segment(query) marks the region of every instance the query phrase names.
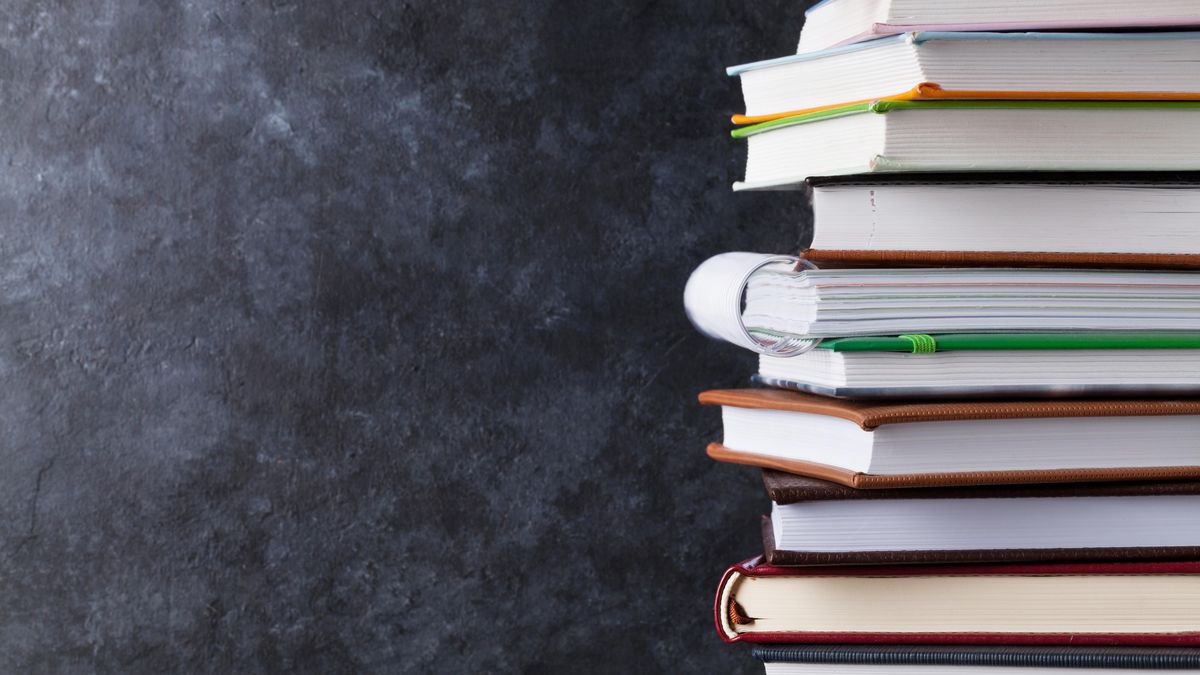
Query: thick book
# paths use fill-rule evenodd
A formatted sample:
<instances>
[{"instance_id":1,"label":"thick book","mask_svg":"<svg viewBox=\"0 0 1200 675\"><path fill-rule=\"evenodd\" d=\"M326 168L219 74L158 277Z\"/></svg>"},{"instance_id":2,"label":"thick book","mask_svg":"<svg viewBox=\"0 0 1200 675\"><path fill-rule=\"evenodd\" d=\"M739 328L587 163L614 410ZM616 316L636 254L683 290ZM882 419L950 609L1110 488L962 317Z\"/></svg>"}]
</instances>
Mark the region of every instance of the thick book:
<instances>
[{"instance_id":1,"label":"thick book","mask_svg":"<svg viewBox=\"0 0 1200 675\"><path fill-rule=\"evenodd\" d=\"M842 398L907 398L1027 396L1046 397L1117 395L1200 395L1200 332L1163 333L1130 331L1085 333L987 333L856 337L825 339L808 352L788 357L760 355L756 383Z\"/></svg>"},{"instance_id":2,"label":"thick book","mask_svg":"<svg viewBox=\"0 0 1200 675\"><path fill-rule=\"evenodd\" d=\"M1183 647L1030 646L898 645L755 644L752 649L753 657L763 662L767 675L879 675L933 668L940 675L1059 675L1124 672L1200 670L1200 649Z\"/></svg>"},{"instance_id":3,"label":"thick book","mask_svg":"<svg viewBox=\"0 0 1200 675\"><path fill-rule=\"evenodd\" d=\"M727 642L870 644L1077 645L1200 646L1200 561L965 565L785 567L767 565L757 558L731 566L719 582L713 614L719 636Z\"/></svg>"},{"instance_id":4,"label":"thick book","mask_svg":"<svg viewBox=\"0 0 1200 675\"><path fill-rule=\"evenodd\" d=\"M709 390L698 397L702 404L722 407L723 442L709 444L708 453L715 460L780 470L865 489L999 484L1200 479L1200 398L1148 399L1087 399L882 402L838 399L778 389Z\"/></svg>"},{"instance_id":5,"label":"thick book","mask_svg":"<svg viewBox=\"0 0 1200 675\"><path fill-rule=\"evenodd\" d=\"M890 268L796 269L795 262L769 262L743 277L744 304L739 314L715 312L732 308L724 295L685 294L685 303L696 326L709 335L726 335L735 323L762 340L827 338L884 335L1001 332L1200 332L1200 275L1177 271L1144 271L1107 269ZM688 288L736 287L734 283L743 276L743 268L726 269L717 263L734 254L721 254L701 265L689 280Z\"/></svg>"},{"instance_id":6,"label":"thick book","mask_svg":"<svg viewBox=\"0 0 1200 675\"><path fill-rule=\"evenodd\" d=\"M798 189L809 177L894 172L1067 171L1186 171L1200 169L1200 101L1085 101L942 100L936 101L875 101L782 118L732 130L733 137L747 139L746 179L733 185L735 190L768 189Z\"/></svg>"},{"instance_id":7,"label":"thick book","mask_svg":"<svg viewBox=\"0 0 1200 675\"><path fill-rule=\"evenodd\" d=\"M817 52L805 53L731 67L726 73L740 78L747 112L732 119L737 124L753 123L843 105L878 100L999 99L1146 100L1184 100L1200 98L1200 71L1180 65L1200 57L1200 33L1049 33L917 32Z\"/></svg>"},{"instance_id":8,"label":"thick book","mask_svg":"<svg viewBox=\"0 0 1200 675\"><path fill-rule=\"evenodd\" d=\"M1119 0L955 0L951 2L930 2L926 0L827 0L808 8L798 44L798 52L808 52L915 30L986 31L1153 28L1195 26L1200 25L1200 9L1193 0L1140 0L1136 3Z\"/></svg>"},{"instance_id":9,"label":"thick book","mask_svg":"<svg viewBox=\"0 0 1200 675\"><path fill-rule=\"evenodd\" d=\"M820 266L1045 266L1155 268L1200 268L1200 183L1200 174L1163 172L1128 172L1103 174L881 174L810 181L814 229L812 243L802 256Z\"/></svg>"},{"instance_id":10,"label":"thick book","mask_svg":"<svg viewBox=\"0 0 1200 675\"><path fill-rule=\"evenodd\" d=\"M764 557L772 565L815 565L1083 561L1152 559L1200 559L1200 529L1194 525L1200 509L1200 481L1097 483L860 490L827 481L764 469L762 479L773 505L771 516L763 518Z\"/></svg>"}]
</instances>

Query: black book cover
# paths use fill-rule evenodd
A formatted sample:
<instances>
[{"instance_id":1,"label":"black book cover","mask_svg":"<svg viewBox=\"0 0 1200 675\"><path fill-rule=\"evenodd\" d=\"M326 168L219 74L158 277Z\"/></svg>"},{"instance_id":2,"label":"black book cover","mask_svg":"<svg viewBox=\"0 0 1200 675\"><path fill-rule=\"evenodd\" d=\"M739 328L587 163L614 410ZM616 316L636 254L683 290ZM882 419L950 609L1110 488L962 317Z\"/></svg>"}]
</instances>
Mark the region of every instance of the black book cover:
<instances>
[{"instance_id":1,"label":"black book cover","mask_svg":"<svg viewBox=\"0 0 1200 675\"><path fill-rule=\"evenodd\" d=\"M1134 670L1200 669L1200 649L1188 648L996 646L986 647L960 646L814 645L755 645L751 655L764 662L875 665L935 666L940 665L1127 669Z\"/></svg>"}]
</instances>

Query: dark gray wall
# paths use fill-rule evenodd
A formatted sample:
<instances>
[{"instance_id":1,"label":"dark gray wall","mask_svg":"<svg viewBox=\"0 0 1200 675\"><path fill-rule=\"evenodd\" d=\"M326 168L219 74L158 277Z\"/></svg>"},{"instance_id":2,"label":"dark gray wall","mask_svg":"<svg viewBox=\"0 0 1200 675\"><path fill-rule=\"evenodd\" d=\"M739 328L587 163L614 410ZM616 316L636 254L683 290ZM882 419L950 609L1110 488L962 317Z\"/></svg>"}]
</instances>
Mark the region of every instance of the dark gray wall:
<instances>
[{"instance_id":1,"label":"dark gray wall","mask_svg":"<svg viewBox=\"0 0 1200 675\"><path fill-rule=\"evenodd\" d=\"M805 210L799 194L733 195L744 151L725 134L741 97L722 67L793 50L806 2L378 2L17 0L0 7L0 350L0 673L277 672L755 672L747 653L719 643L711 626L711 593L725 565L758 549L756 516L767 504L753 471L707 461L702 445L719 433L719 417L693 401L700 389L744 383L754 358L695 336L679 307L685 275L702 259L721 250L794 250Z\"/></svg>"}]
</instances>

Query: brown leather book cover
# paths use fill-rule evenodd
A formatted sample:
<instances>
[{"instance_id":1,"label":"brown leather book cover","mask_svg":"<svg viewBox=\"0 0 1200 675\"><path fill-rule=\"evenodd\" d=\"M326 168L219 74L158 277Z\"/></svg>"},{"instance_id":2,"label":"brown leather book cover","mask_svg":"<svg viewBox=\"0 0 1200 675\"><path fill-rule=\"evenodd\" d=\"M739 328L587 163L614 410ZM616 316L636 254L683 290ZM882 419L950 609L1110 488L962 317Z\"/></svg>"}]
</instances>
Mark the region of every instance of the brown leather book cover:
<instances>
[{"instance_id":1,"label":"brown leather book cover","mask_svg":"<svg viewBox=\"0 0 1200 675\"><path fill-rule=\"evenodd\" d=\"M827 415L850 420L869 432L885 424L961 420L1026 419L1032 418L1193 415L1200 414L1200 399L1060 399L1052 400L926 401L903 403L838 399L799 392L771 389L708 390L699 396L701 404L789 411ZM822 479L858 489L941 487L999 484L1060 483L1069 482L1179 480L1200 479L1200 466L1187 466L926 473L880 475L857 472L838 467L810 462L783 459L730 449L719 443L711 443L707 449L708 456L718 461L762 467Z\"/></svg>"},{"instance_id":2,"label":"brown leather book cover","mask_svg":"<svg viewBox=\"0 0 1200 675\"><path fill-rule=\"evenodd\" d=\"M886 424L962 420L1031 419L1035 418L1194 415L1200 414L1200 398L1150 399L1060 399L964 401L960 400L926 401L903 403L839 399L800 392L775 389L708 390L698 395L701 404L810 413L838 417L852 421L868 432Z\"/></svg>"},{"instance_id":3,"label":"brown leather book cover","mask_svg":"<svg viewBox=\"0 0 1200 675\"><path fill-rule=\"evenodd\" d=\"M1141 467L1133 468L1106 468L925 473L886 475L857 472L838 467L812 462L789 460L732 450L719 443L711 443L707 448L707 455L716 461L772 469L817 478L861 490L877 490L891 488L911 489L915 488L1053 483L1138 481L1171 481L1200 479L1200 466Z\"/></svg>"},{"instance_id":4,"label":"brown leather book cover","mask_svg":"<svg viewBox=\"0 0 1200 675\"><path fill-rule=\"evenodd\" d=\"M1027 252L1015 251L1002 252L982 251L815 249L809 249L801 253L802 257L822 268L865 267L982 267L1085 268L1179 270L1200 269L1200 254Z\"/></svg>"}]
</instances>

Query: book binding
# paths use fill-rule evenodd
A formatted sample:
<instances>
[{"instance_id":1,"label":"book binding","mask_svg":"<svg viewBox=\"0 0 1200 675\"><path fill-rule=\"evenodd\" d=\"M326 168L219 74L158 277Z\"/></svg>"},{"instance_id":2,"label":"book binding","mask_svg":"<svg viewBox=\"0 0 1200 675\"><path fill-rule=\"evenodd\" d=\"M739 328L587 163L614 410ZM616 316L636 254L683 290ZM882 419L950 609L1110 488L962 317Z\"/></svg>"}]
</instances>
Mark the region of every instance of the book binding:
<instances>
[{"instance_id":1,"label":"book binding","mask_svg":"<svg viewBox=\"0 0 1200 675\"><path fill-rule=\"evenodd\" d=\"M1018 575L1041 576L1082 575L1191 575L1200 574L1200 561L1147 562L945 565L912 566L782 567L764 564L762 555L729 566L719 582L714 605L714 622L720 638L727 643L787 643L949 645L1042 645L1192 647L1200 646L1200 631L1161 633L1122 633L918 632L832 632L820 631L738 632L737 626L754 620L745 616L734 597L734 590L744 577L791 576L887 576Z\"/></svg>"}]
</instances>

